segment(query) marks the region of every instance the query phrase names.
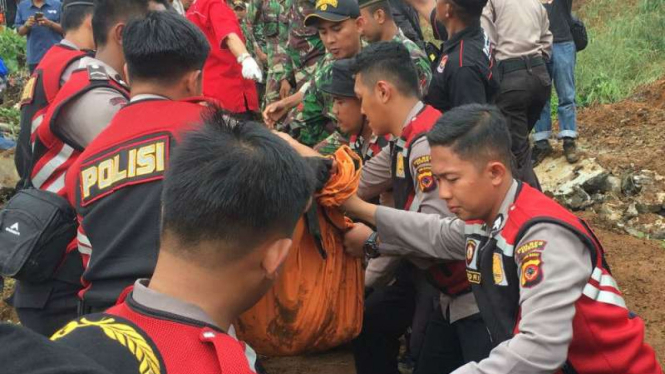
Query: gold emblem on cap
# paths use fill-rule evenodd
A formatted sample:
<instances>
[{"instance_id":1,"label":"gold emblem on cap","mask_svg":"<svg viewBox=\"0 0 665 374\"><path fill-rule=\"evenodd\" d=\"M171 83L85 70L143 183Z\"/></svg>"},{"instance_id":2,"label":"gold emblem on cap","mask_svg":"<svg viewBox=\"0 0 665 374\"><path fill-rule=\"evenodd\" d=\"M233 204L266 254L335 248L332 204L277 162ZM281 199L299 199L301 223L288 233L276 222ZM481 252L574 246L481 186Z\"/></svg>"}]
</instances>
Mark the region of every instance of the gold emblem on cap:
<instances>
[{"instance_id":1,"label":"gold emblem on cap","mask_svg":"<svg viewBox=\"0 0 665 374\"><path fill-rule=\"evenodd\" d=\"M337 8L338 4L338 0L318 0L316 3L316 7L317 9L322 11L326 11L329 5L334 8Z\"/></svg>"}]
</instances>

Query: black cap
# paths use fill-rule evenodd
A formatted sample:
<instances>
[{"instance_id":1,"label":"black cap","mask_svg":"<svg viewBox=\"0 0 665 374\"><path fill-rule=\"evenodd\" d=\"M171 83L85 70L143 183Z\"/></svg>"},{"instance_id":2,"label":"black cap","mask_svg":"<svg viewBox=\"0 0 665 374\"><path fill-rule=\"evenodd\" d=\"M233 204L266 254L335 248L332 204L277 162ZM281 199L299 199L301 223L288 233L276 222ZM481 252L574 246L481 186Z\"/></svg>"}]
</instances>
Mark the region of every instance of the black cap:
<instances>
[{"instance_id":1,"label":"black cap","mask_svg":"<svg viewBox=\"0 0 665 374\"><path fill-rule=\"evenodd\" d=\"M371 5L383 2L388 0L358 0L359 8L361 9Z\"/></svg>"},{"instance_id":2,"label":"black cap","mask_svg":"<svg viewBox=\"0 0 665 374\"><path fill-rule=\"evenodd\" d=\"M92 0L65 0L62 4L62 9L66 9L66 8L74 6L94 6L94 1Z\"/></svg>"},{"instance_id":3,"label":"black cap","mask_svg":"<svg viewBox=\"0 0 665 374\"><path fill-rule=\"evenodd\" d=\"M307 16L304 21L306 26L312 26L319 20L324 20L334 22L340 22L348 19L357 18L360 16L360 12L357 0L316 0L315 11Z\"/></svg>"},{"instance_id":4,"label":"black cap","mask_svg":"<svg viewBox=\"0 0 665 374\"><path fill-rule=\"evenodd\" d=\"M349 97L356 97L354 89L355 80L354 75L352 72L352 68L355 63L355 59L351 58L352 59L344 59L333 61L330 79L321 85L320 89L326 93L336 96Z\"/></svg>"},{"instance_id":5,"label":"black cap","mask_svg":"<svg viewBox=\"0 0 665 374\"><path fill-rule=\"evenodd\" d=\"M239 9L237 8L246 9L246 3L243 1L238 0L233 2L233 9Z\"/></svg>"}]
</instances>

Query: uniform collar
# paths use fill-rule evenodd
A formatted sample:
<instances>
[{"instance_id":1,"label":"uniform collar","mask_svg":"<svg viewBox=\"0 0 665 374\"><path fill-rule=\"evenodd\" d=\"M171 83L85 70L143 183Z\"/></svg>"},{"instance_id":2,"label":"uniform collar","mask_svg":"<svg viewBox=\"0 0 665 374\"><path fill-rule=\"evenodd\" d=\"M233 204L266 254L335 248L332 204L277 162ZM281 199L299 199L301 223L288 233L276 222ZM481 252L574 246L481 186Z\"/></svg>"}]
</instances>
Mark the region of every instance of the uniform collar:
<instances>
[{"instance_id":1,"label":"uniform collar","mask_svg":"<svg viewBox=\"0 0 665 374\"><path fill-rule=\"evenodd\" d=\"M173 315L200 322L204 324L217 327L216 323L200 308L194 304L188 303L148 288L149 279L140 279L135 282L131 297L135 302L144 307L160 312L164 312Z\"/></svg>"},{"instance_id":2,"label":"uniform collar","mask_svg":"<svg viewBox=\"0 0 665 374\"><path fill-rule=\"evenodd\" d=\"M132 103L144 100L170 100L170 99L164 96L155 94L138 94L130 99L131 104Z\"/></svg>"},{"instance_id":3,"label":"uniform collar","mask_svg":"<svg viewBox=\"0 0 665 374\"><path fill-rule=\"evenodd\" d=\"M465 38L474 35L475 33L482 32L481 23L478 21L469 26L456 34L444 42L443 49L443 54L448 54L452 50Z\"/></svg>"},{"instance_id":4,"label":"uniform collar","mask_svg":"<svg viewBox=\"0 0 665 374\"><path fill-rule=\"evenodd\" d=\"M79 47L72 42L68 40L63 38L60 42L60 44L65 46L76 50L80 50Z\"/></svg>"},{"instance_id":5,"label":"uniform collar","mask_svg":"<svg viewBox=\"0 0 665 374\"><path fill-rule=\"evenodd\" d=\"M104 62L96 58L92 57L83 57L79 65L79 68L86 68L91 65L97 65L102 66L105 70L108 76L124 86L128 87L128 84L123 80L121 75L112 67Z\"/></svg>"},{"instance_id":6,"label":"uniform collar","mask_svg":"<svg viewBox=\"0 0 665 374\"><path fill-rule=\"evenodd\" d=\"M421 112L425 105L422 101L418 101L410 111L407 116L403 125L403 128L406 128L417 115Z\"/></svg>"},{"instance_id":7,"label":"uniform collar","mask_svg":"<svg viewBox=\"0 0 665 374\"><path fill-rule=\"evenodd\" d=\"M519 187L519 182L513 179L512 183L508 191L505 196L503 201L500 207L497 217L496 217L492 226L488 228L492 233L500 231L504 226L507 220L508 215L515 200Z\"/></svg>"},{"instance_id":8,"label":"uniform collar","mask_svg":"<svg viewBox=\"0 0 665 374\"><path fill-rule=\"evenodd\" d=\"M406 37L401 29L402 28L397 27L397 31L391 41L394 42L402 42Z\"/></svg>"}]
</instances>

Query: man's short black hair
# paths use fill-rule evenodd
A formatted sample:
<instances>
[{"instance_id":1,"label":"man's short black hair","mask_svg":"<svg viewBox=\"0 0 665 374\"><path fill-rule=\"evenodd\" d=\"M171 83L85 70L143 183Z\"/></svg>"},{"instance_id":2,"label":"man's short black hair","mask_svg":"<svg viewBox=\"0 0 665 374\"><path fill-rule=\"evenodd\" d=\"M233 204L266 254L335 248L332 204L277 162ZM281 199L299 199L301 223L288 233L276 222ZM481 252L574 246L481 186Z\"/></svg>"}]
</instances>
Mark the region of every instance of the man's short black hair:
<instances>
[{"instance_id":1,"label":"man's short black hair","mask_svg":"<svg viewBox=\"0 0 665 374\"><path fill-rule=\"evenodd\" d=\"M377 11L382 9L384 13L387 20L393 20L393 18L391 6L388 0L384 0L368 5L367 8L370 14L374 14Z\"/></svg>"},{"instance_id":2,"label":"man's short black hair","mask_svg":"<svg viewBox=\"0 0 665 374\"><path fill-rule=\"evenodd\" d=\"M183 243L183 250L191 249L201 242L221 242L224 253L218 253L226 260L238 259L269 240L291 237L297 222L305 210L314 191L314 178L312 170L301 157L283 140L259 123L229 121L223 111L217 109L211 111L204 116L202 128L186 134L174 153L164 181L162 199L163 208L162 227L163 233ZM182 253L187 256L197 253Z\"/></svg>"},{"instance_id":3,"label":"man's short black hair","mask_svg":"<svg viewBox=\"0 0 665 374\"><path fill-rule=\"evenodd\" d=\"M451 147L460 158L465 160L476 161L483 164L491 160L501 161L510 170L512 164L511 139L505 119L497 107L489 105L470 104L454 108L441 116L427 136L430 146L442 146Z\"/></svg>"},{"instance_id":4,"label":"man's short black hair","mask_svg":"<svg viewBox=\"0 0 665 374\"><path fill-rule=\"evenodd\" d=\"M171 82L188 72L202 69L210 50L206 37L196 26L182 16L174 12L151 11L145 17L132 20L125 26L123 33L123 49L130 79L147 79Z\"/></svg>"},{"instance_id":5,"label":"man's short black hair","mask_svg":"<svg viewBox=\"0 0 665 374\"><path fill-rule=\"evenodd\" d=\"M168 0L95 0L95 7L92 21L93 35L95 43L97 47L105 45L107 41L108 33L113 26L120 22L126 22L135 17L143 17L148 11L150 2L162 4L166 7L170 7Z\"/></svg>"},{"instance_id":6,"label":"man's short black hair","mask_svg":"<svg viewBox=\"0 0 665 374\"><path fill-rule=\"evenodd\" d=\"M446 0L451 4L459 19L466 24L469 25L476 21L480 19L482 12L488 1L489 0Z\"/></svg>"},{"instance_id":7,"label":"man's short black hair","mask_svg":"<svg viewBox=\"0 0 665 374\"><path fill-rule=\"evenodd\" d=\"M94 8L94 4L92 0L65 0L62 4L61 26L66 34L66 32L78 29L83 23L87 16L92 15Z\"/></svg>"},{"instance_id":8,"label":"man's short black hair","mask_svg":"<svg viewBox=\"0 0 665 374\"><path fill-rule=\"evenodd\" d=\"M354 68L354 74L360 73L364 84L372 88L380 80L384 80L391 83L403 94L409 96L419 96L419 84L415 66L406 47L401 43L391 41L389 42L380 42L372 43L361 51L356 57L356 62Z\"/></svg>"}]
</instances>

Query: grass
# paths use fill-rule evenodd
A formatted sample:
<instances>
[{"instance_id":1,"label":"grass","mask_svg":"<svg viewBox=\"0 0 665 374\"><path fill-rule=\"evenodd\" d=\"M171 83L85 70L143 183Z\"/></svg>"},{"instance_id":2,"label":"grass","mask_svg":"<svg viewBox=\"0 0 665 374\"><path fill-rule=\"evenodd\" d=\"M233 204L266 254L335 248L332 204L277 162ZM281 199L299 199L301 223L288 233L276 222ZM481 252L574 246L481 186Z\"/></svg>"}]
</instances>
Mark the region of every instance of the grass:
<instances>
[{"instance_id":1,"label":"grass","mask_svg":"<svg viewBox=\"0 0 665 374\"><path fill-rule=\"evenodd\" d=\"M587 0L577 12L586 23L589 31L590 41L588 48L578 54L576 77L577 82L578 104L585 106L600 103L612 103L623 99L630 95L638 86L652 82L662 77L665 71L665 7L665 0L635 0L631 1L607 0Z\"/></svg>"}]
</instances>

